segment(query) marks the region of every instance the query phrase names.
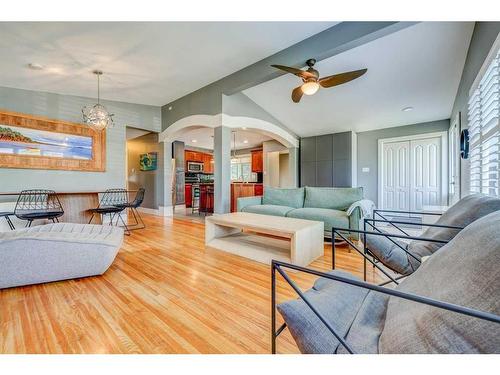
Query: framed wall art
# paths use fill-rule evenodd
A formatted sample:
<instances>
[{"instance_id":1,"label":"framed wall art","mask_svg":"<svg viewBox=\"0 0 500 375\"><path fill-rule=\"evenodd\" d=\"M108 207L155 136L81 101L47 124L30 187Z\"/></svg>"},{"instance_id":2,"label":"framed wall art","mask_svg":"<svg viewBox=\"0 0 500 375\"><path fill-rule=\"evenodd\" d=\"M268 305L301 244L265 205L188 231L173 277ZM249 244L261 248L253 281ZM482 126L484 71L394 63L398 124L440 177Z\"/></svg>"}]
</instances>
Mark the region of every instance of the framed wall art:
<instances>
[{"instance_id":1,"label":"framed wall art","mask_svg":"<svg viewBox=\"0 0 500 375\"><path fill-rule=\"evenodd\" d=\"M101 172L105 171L106 141L105 131L96 131L85 125L30 115L11 112L0 110L0 168L54 169L59 170L84 171L96 171Z\"/></svg>"}]
</instances>

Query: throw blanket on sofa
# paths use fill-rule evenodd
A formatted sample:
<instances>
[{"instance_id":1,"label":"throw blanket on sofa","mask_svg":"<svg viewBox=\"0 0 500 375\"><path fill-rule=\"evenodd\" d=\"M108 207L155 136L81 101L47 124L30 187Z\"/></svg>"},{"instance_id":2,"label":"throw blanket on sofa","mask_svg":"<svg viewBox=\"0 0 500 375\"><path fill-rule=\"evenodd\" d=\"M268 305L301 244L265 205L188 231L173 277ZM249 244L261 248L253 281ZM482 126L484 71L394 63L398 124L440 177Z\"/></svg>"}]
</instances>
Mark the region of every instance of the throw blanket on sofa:
<instances>
[{"instance_id":1,"label":"throw blanket on sofa","mask_svg":"<svg viewBox=\"0 0 500 375\"><path fill-rule=\"evenodd\" d=\"M349 217L357 207L359 207L361 212L361 218L369 217L371 216L373 211L376 207L373 201L367 199L363 199L355 202L350 205L346 212Z\"/></svg>"}]
</instances>

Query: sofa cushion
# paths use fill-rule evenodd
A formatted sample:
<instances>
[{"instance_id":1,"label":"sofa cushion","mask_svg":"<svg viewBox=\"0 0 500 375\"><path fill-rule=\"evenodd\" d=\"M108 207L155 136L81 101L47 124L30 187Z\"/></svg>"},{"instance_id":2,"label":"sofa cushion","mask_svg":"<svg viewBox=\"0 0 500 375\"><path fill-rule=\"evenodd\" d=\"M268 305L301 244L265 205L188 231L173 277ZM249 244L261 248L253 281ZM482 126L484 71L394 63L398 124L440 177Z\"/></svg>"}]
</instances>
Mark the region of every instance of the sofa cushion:
<instances>
[{"instance_id":1,"label":"sofa cushion","mask_svg":"<svg viewBox=\"0 0 500 375\"><path fill-rule=\"evenodd\" d=\"M262 205L254 205L246 206L242 208L242 212L246 212L258 214L277 216L285 216L288 212L293 210L293 208L285 206L277 205L264 204Z\"/></svg>"},{"instance_id":2,"label":"sofa cushion","mask_svg":"<svg viewBox=\"0 0 500 375\"><path fill-rule=\"evenodd\" d=\"M400 274L405 275L411 274L420 265L415 259L412 263L409 259L412 256L410 256L396 244L400 244L404 249L408 249L408 244L395 238L390 239L382 236L368 234L366 237L366 246L369 251L379 259L382 263ZM360 236L362 240L364 236Z\"/></svg>"},{"instance_id":3,"label":"sofa cushion","mask_svg":"<svg viewBox=\"0 0 500 375\"><path fill-rule=\"evenodd\" d=\"M286 206L295 208L299 208L303 207L304 201L304 188L295 188L289 189L275 188L266 186L264 189L264 193L262 201L263 205L271 205Z\"/></svg>"},{"instance_id":4,"label":"sofa cushion","mask_svg":"<svg viewBox=\"0 0 500 375\"><path fill-rule=\"evenodd\" d=\"M319 221L323 221L325 224L325 231L330 232L332 227L341 228L349 228L349 219L345 211L341 211L337 210L320 208L299 208L288 212L285 216L289 217L310 220Z\"/></svg>"},{"instance_id":5,"label":"sofa cushion","mask_svg":"<svg viewBox=\"0 0 500 375\"><path fill-rule=\"evenodd\" d=\"M470 224L453 239L425 261L412 275L408 277L396 288L400 291L412 293L494 314L500 315L500 239L498 232L500 226L500 211L496 211ZM500 328L499 324L390 296L384 329L379 340L379 349L381 353L500 353Z\"/></svg>"},{"instance_id":6,"label":"sofa cushion","mask_svg":"<svg viewBox=\"0 0 500 375\"><path fill-rule=\"evenodd\" d=\"M304 207L319 208L342 210L344 211L348 209L350 205L356 201L363 199L363 190L361 187L357 188L340 188L306 187L305 190L305 194Z\"/></svg>"},{"instance_id":7,"label":"sofa cushion","mask_svg":"<svg viewBox=\"0 0 500 375\"><path fill-rule=\"evenodd\" d=\"M368 290L323 278L319 278L312 288L305 292L306 296L315 307L339 334L345 337L364 301L369 292ZM320 354L335 353L340 343L328 329L301 299L296 299L279 304L277 308L283 317L289 329L301 352L309 354L315 353ZM352 274L337 270L330 273L332 274L357 280Z\"/></svg>"},{"instance_id":8,"label":"sofa cushion","mask_svg":"<svg viewBox=\"0 0 500 375\"><path fill-rule=\"evenodd\" d=\"M375 354L379 352L378 345L381 334L384 327L385 317L389 296L385 294L370 291L367 295L354 320L345 339L355 353L371 354ZM347 354L348 352L343 345L338 345L337 354Z\"/></svg>"},{"instance_id":9,"label":"sofa cushion","mask_svg":"<svg viewBox=\"0 0 500 375\"><path fill-rule=\"evenodd\" d=\"M482 194L473 194L463 198L458 202L447 210L439 219L436 224L464 227L484 216L496 211L500 210L500 199L490 196ZM444 245L442 244L429 242L413 241L408 246L408 250L419 258L423 256L428 256L432 254L438 249ZM429 227L422 235L421 237L438 239L447 241L452 239L458 232L458 230L445 228ZM411 258L409 260L415 268L419 266L418 262Z\"/></svg>"}]
</instances>

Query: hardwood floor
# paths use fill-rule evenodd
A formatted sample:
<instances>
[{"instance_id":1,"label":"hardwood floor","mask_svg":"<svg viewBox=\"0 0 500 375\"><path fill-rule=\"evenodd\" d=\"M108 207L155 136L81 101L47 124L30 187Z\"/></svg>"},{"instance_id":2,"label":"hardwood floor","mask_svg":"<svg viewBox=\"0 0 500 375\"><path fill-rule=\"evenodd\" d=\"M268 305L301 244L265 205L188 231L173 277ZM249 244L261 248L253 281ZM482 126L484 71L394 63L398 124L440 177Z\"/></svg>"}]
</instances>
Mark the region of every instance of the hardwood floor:
<instances>
[{"instance_id":1,"label":"hardwood floor","mask_svg":"<svg viewBox=\"0 0 500 375\"><path fill-rule=\"evenodd\" d=\"M146 229L134 232L125 242L111 268L102 276L16 288L0 290L0 353L270 353L270 267L247 259L204 247L204 224L183 220L145 215ZM362 276L362 257L344 247L338 250L337 267ZM278 353L294 353L298 351L290 334L286 331L278 338ZM325 244L325 256L314 262L310 267L322 270L330 270L331 246ZM278 302L295 297L293 291L278 276ZM315 279L302 274L293 274L292 278L303 288L309 287ZM369 281L378 281L381 277L369 266Z\"/></svg>"}]
</instances>

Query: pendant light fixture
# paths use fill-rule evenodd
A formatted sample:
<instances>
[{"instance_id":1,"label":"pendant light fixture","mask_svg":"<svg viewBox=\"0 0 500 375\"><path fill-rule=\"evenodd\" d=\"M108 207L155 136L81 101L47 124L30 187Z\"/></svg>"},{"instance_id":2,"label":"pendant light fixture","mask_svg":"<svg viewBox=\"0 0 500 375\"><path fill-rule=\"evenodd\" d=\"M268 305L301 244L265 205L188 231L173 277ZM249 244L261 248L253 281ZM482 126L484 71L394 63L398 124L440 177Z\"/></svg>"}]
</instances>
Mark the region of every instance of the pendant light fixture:
<instances>
[{"instance_id":1,"label":"pendant light fixture","mask_svg":"<svg viewBox=\"0 0 500 375\"><path fill-rule=\"evenodd\" d=\"M83 116L83 120L85 124L97 131L101 131L106 128L111 127L115 124L114 123L112 118L114 115L109 113L105 107L100 104L100 76L104 73L100 70L96 70L92 72L97 76L97 103L91 107L85 106L82 110Z\"/></svg>"}]
</instances>

